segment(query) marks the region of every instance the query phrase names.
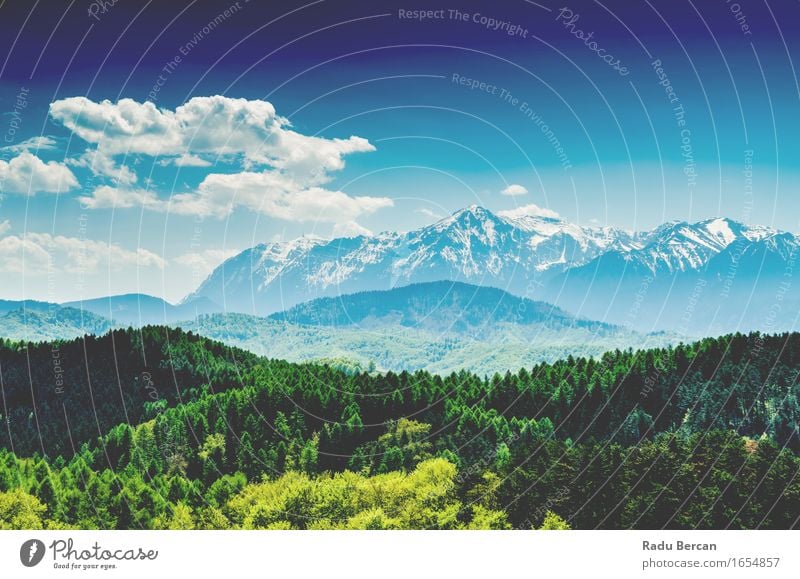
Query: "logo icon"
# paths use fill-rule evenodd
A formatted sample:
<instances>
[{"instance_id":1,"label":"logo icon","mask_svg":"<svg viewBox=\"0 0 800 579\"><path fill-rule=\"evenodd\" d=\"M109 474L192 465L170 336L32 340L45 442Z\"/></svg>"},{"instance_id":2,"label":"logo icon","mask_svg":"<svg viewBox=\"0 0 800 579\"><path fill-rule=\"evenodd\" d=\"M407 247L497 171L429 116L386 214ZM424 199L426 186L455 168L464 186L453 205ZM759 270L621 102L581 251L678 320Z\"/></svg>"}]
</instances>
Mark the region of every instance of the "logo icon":
<instances>
[{"instance_id":1,"label":"logo icon","mask_svg":"<svg viewBox=\"0 0 800 579\"><path fill-rule=\"evenodd\" d=\"M30 539L23 543L20 549L20 559L23 565L27 567L33 567L40 563L45 554L45 546L43 542L37 539Z\"/></svg>"}]
</instances>

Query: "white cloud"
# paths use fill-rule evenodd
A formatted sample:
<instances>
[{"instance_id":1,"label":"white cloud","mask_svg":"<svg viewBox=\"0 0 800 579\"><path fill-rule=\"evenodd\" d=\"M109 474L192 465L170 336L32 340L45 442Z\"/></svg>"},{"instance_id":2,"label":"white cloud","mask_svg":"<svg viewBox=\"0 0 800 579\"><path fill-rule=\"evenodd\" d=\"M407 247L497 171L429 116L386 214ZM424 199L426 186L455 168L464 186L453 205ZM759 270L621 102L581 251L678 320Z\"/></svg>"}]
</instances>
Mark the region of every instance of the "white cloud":
<instances>
[{"instance_id":1,"label":"white cloud","mask_svg":"<svg viewBox=\"0 0 800 579\"><path fill-rule=\"evenodd\" d=\"M38 157L26 151L7 162L0 160L0 192L33 195L39 192L48 193L54 193L63 192L78 187L78 181L68 167L63 164L52 161L45 163Z\"/></svg>"},{"instance_id":2,"label":"white cloud","mask_svg":"<svg viewBox=\"0 0 800 579\"><path fill-rule=\"evenodd\" d=\"M67 163L73 166L81 167L90 169L96 175L100 175L109 178L112 182L122 185L131 185L137 181L137 176L135 172L125 165L118 165L112 157L98 150L91 149L87 149L80 157L66 160Z\"/></svg>"},{"instance_id":3,"label":"white cloud","mask_svg":"<svg viewBox=\"0 0 800 579\"><path fill-rule=\"evenodd\" d=\"M373 232L354 221L348 221L350 222L338 223L333 226L332 234L333 238L349 238L361 236L366 236L368 237L373 235Z\"/></svg>"},{"instance_id":4,"label":"white cloud","mask_svg":"<svg viewBox=\"0 0 800 579\"><path fill-rule=\"evenodd\" d=\"M98 209L115 208L120 209L144 206L146 208L150 208L154 210L161 210L165 207L165 203L156 196L154 192L140 189L124 189L108 186L100 186L92 192L91 196L83 196L78 198L82 205L90 209Z\"/></svg>"},{"instance_id":5,"label":"white cloud","mask_svg":"<svg viewBox=\"0 0 800 579\"><path fill-rule=\"evenodd\" d=\"M237 99L217 95L205 97L195 97L173 110L159 109L151 102L140 103L128 98L114 103L108 100L96 102L84 97L72 97L53 102L50 106L50 115L85 141L96 145L98 151L108 156L135 154L177 156L202 154L242 157L246 167L267 165L301 177L309 184L324 182L329 171L340 170L344 165L343 156L351 153L371 151L375 148L365 139L353 136L346 139L331 139L302 135L292 130L288 120L277 115L273 104L262 100Z\"/></svg>"},{"instance_id":6,"label":"white cloud","mask_svg":"<svg viewBox=\"0 0 800 579\"><path fill-rule=\"evenodd\" d=\"M217 95L193 98L174 110L160 109L150 102L140 103L130 99L96 102L83 97L61 99L50 104L50 115L94 147L72 163L91 168L95 173L113 178L115 187L102 186L81 199L89 208L127 207L142 206L148 209L202 217L223 218L239 207L288 221L319 221L333 223L349 223L361 216L393 205L392 199L366 196L356 197L322 187L331 180L330 173L344 168L344 155L375 150L366 139L354 136L344 139L307 136L293 131L288 120L277 115L272 103L261 100L235 99ZM244 171L233 174L208 174L194 191L176 193L168 200L136 187L136 175L126 167L117 165L114 158L120 155L164 156L158 163L197 167L209 166L211 156L220 162L240 161Z\"/></svg>"},{"instance_id":7,"label":"white cloud","mask_svg":"<svg viewBox=\"0 0 800 579\"><path fill-rule=\"evenodd\" d=\"M171 209L176 212L194 215L223 217L239 206L283 220L340 223L354 220L359 217L393 205L392 199L366 196L352 197L340 191L333 191L317 187L306 187L286 174L275 171L266 171L261 173L246 172L235 174L213 174L206 176L195 193L176 195L172 198Z\"/></svg>"},{"instance_id":8,"label":"white cloud","mask_svg":"<svg viewBox=\"0 0 800 579\"><path fill-rule=\"evenodd\" d=\"M208 249L203 251L187 253L177 257L172 261L191 269L199 275L205 277L213 271L218 266L227 259L238 254L242 250L232 249Z\"/></svg>"},{"instance_id":9,"label":"white cloud","mask_svg":"<svg viewBox=\"0 0 800 579\"><path fill-rule=\"evenodd\" d=\"M415 212L420 214L431 219L439 220L443 217L426 207L422 207L415 210Z\"/></svg>"},{"instance_id":10,"label":"white cloud","mask_svg":"<svg viewBox=\"0 0 800 579\"><path fill-rule=\"evenodd\" d=\"M206 167L211 166L212 163L198 156L189 154L184 154L176 158L161 160L162 165L172 164L179 167Z\"/></svg>"},{"instance_id":11,"label":"white cloud","mask_svg":"<svg viewBox=\"0 0 800 579\"><path fill-rule=\"evenodd\" d=\"M517 184L511 184L499 192L503 195L508 196L520 196L528 194L528 190L524 186Z\"/></svg>"},{"instance_id":12,"label":"white cloud","mask_svg":"<svg viewBox=\"0 0 800 579\"><path fill-rule=\"evenodd\" d=\"M299 183L287 175L277 171L266 171L260 173L246 172L234 174L211 174L206 176L196 191L175 194L168 200L159 200L153 192L135 189L129 190L104 186L97 189L89 196L80 198L86 206L92 209L142 206L146 209L200 217L224 218L240 207L279 219L298 222L304 221L334 223L344 223L393 205L392 199L366 196L352 197L340 191L333 191L318 187L303 188Z\"/></svg>"},{"instance_id":13,"label":"white cloud","mask_svg":"<svg viewBox=\"0 0 800 579\"><path fill-rule=\"evenodd\" d=\"M554 211L544 208L542 208L534 204L530 204L518 207L510 210L500 211L497 213L502 217L514 219L525 217L540 217L556 219L560 219L560 215Z\"/></svg>"},{"instance_id":14,"label":"white cloud","mask_svg":"<svg viewBox=\"0 0 800 579\"><path fill-rule=\"evenodd\" d=\"M6 232L10 230L11 226L10 220L6 220L2 222L0 222L0 235L2 235L6 233Z\"/></svg>"},{"instance_id":15,"label":"white cloud","mask_svg":"<svg viewBox=\"0 0 800 579\"><path fill-rule=\"evenodd\" d=\"M56 148L56 140L47 136L36 136L28 139L17 144L3 147L0 150L7 151L15 153L19 153L32 150L52 150Z\"/></svg>"},{"instance_id":16,"label":"white cloud","mask_svg":"<svg viewBox=\"0 0 800 579\"><path fill-rule=\"evenodd\" d=\"M95 273L110 266L115 271L120 271L129 266L163 269L166 263L163 258L145 249L127 250L116 245L98 241L39 233L28 233L23 236L12 235L0 238L0 271L7 273L33 275L43 275L52 272L65 272L87 274Z\"/></svg>"}]
</instances>

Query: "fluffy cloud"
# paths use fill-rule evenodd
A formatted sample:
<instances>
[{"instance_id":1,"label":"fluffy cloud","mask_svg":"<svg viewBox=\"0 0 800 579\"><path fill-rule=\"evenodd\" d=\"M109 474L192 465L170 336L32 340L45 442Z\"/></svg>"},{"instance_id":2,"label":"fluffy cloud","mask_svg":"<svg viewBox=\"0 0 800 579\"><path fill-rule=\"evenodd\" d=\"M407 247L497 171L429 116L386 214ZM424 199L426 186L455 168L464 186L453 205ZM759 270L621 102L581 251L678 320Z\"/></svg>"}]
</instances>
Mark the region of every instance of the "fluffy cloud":
<instances>
[{"instance_id":1,"label":"fluffy cloud","mask_svg":"<svg viewBox=\"0 0 800 579\"><path fill-rule=\"evenodd\" d=\"M340 191L333 191L318 187L304 187L290 176L277 171L266 171L261 173L247 172L232 174L211 174L205 177L195 192L174 194L169 200L159 200L153 192L134 189L129 190L103 186L81 200L87 207L97 209L101 208L142 206L146 209L200 217L225 218L239 206L279 219L298 222L303 221L338 223L352 222L359 217L393 205L393 201L388 198L363 196L352 197Z\"/></svg>"},{"instance_id":2,"label":"fluffy cloud","mask_svg":"<svg viewBox=\"0 0 800 579\"><path fill-rule=\"evenodd\" d=\"M526 217L541 217L555 219L560 219L560 215L554 211L540 207L534 204L529 204L527 205L518 207L510 210L501 211L497 212L500 216L512 219Z\"/></svg>"},{"instance_id":3,"label":"fluffy cloud","mask_svg":"<svg viewBox=\"0 0 800 579\"><path fill-rule=\"evenodd\" d=\"M332 231L333 238L349 238L361 236L373 236L373 232L354 221L348 221L350 222L339 223L335 224Z\"/></svg>"},{"instance_id":4,"label":"fluffy cloud","mask_svg":"<svg viewBox=\"0 0 800 579\"><path fill-rule=\"evenodd\" d=\"M29 152L25 151L7 162L0 160L0 192L33 195L38 192L51 193L65 192L78 186L77 180L69 168L62 164L52 161L45 163L38 157Z\"/></svg>"},{"instance_id":5,"label":"fluffy cloud","mask_svg":"<svg viewBox=\"0 0 800 579\"><path fill-rule=\"evenodd\" d=\"M2 235L9 231L11 227L11 224L9 220L4 220L6 221L0 222L0 235Z\"/></svg>"},{"instance_id":6,"label":"fluffy cloud","mask_svg":"<svg viewBox=\"0 0 800 579\"><path fill-rule=\"evenodd\" d=\"M95 145L100 152L108 156L135 154L175 157L177 161L199 154L242 157L246 166L267 165L301 176L309 182L321 183L328 173L344 167L343 155L374 150L373 146L364 138L330 139L303 135L291 130L289 121L277 115L274 106L268 101L237 99L217 95L205 97L194 97L174 110L160 109L150 102L140 103L131 99L123 99L115 103L108 100L95 102L85 97L73 97L56 101L50 105L50 115L85 141Z\"/></svg>"},{"instance_id":7,"label":"fluffy cloud","mask_svg":"<svg viewBox=\"0 0 800 579\"><path fill-rule=\"evenodd\" d=\"M36 136L28 139L17 144L3 147L0 150L7 151L15 153L19 153L32 150L53 150L56 146L56 140L47 136Z\"/></svg>"},{"instance_id":8,"label":"fluffy cloud","mask_svg":"<svg viewBox=\"0 0 800 579\"><path fill-rule=\"evenodd\" d=\"M528 194L528 190L524 186L517 184L511 184L499 192L503 195L508 196L520 196Z\"/></svg>"},{"instance_id":9,"label":"fluffy cloud","mask_svg":"<svg viewBox=\"0 0 800 579\"><path fill-rule=\"evenodd\" d=\"M40 233L28 233L23 236L12 235L0 238L0 271L7 273L33 275L43 275L49 272L64 272L92 274L110 266L117 271L129 266L163 269L166 261L156 254L141 248L132 251L105 242Z\"/></svg>"},{"instance_id":10,"label":"fluffy cloud","mask_svg":"<svg viewBox=\"0 0 800 579\"><path fill-rule=\"evenodd\" d=\"M199 186L197 192L175 195L171 201L171 210L180 213L203 216L223 217L232 212L235 207L240 206L280 219L289 221L342 222L353 221L358 217L393 205L392 199L366 196L352 197L340 191L333 191L317 187L305 187L289 176L274 170L260 173L246 172L235 174L212 174L207 176Z\"/></svg>"},{"instance_id":11,"label":"fluffy cloud","mask_svg":"<svg viewBox=\"0 0 800 579\"><path fill-rule=\"evenodd\" d=\"M184 154L179 157L171 159L167 159L161 164L172 164L179 167L206 167L211 166L211 162L197 156L188 154Z\"/></svg>"},{"instance_id":12,"label":"fluffy cloud","mask_svg":"<svg viewBox=\"0 0 800 579\"><path fill-rule=\"evenodd\" d=\"M354 136L344 139L332 139L303 135L292 130L288 119L278 116L272 104L262 100L235 99L222 96L194 97L174 110L160 109L150 102L139 103L131 99L96 102L81 96L54 101L50 106L50 116L94 147L72 163L91 168L96 173L113 179L114 187L102 186L81 199L88 208L129 207L142 206L148 209L202 217L223 218L239 207L284 220L350 223L360 216L393 205L391 199L367 196L356 197L322 187L331 180L330 173L343 169L345 155L375 150L366 139ZM215 162L240 162L244 171L234 174L208 174L195 191L174 193L168 201L151 192L135 187L136 175L126 167L117 165L114 158L121 155L163 156L159 163L187 167L206 167Z\"/></svg>"},{"instance_id":13,"label":"fluffy cloud","mask_svg":"<svg viewBox=\"0 0 800 579\"><path fill-rule=\"evenodd\" d=\"M151 191L136 189L123 189L110 186L101 186L94 190L91 196L83 196L79 198L83 206L92 209L119 208L145 207L155 210L162 210L166 204L162 201Z\"/></svg>"}]
</instances>

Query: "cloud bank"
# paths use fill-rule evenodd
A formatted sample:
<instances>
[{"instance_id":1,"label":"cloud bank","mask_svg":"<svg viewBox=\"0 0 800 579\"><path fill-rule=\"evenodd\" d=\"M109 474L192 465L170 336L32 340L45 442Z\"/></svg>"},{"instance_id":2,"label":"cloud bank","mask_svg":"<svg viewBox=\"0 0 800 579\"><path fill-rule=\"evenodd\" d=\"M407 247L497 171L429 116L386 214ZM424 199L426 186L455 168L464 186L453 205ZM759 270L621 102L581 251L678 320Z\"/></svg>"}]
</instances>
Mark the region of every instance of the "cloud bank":
<instances>
[{"instance_id":1,"label":"cloud bank","mask_svg":"<svg viewBox=\"0 0 800 579\"><path fill-rule=\"evenodd\" d=\"M117 245L99 241L41 233L28 233L24 236L12 235L0 237L0 272L31 275L45 275L51 272L60 272L88 274L96 273L110 265L113 270L118 271L130 266L149 268L164 269L166 263L163 258L147 250L140 248L133 250L123 249Z\"/></svg>"},{"instance_id":2,"label":"cloud bank","mask_svg":"<svg viewBox=\"0 0 800 579\"><path fill-rule=\"evenodd\" d=\"M303 135L293 130L288 120L277 115L274 106L267 101L235 99L217 95L193 98L173 111L158 108L151 102L140 103L130 99L96 102L84 97L74 97L52 102L50 116L93 147L77 162L113 180L113 185L104 185L81 197L85 206L93 209L138 207L200 217L224 218L240 207L286 221L314 221L346 223L393 204L390 198L351 195L322 187L331 180L331 173L345 168L345 155L376 150L367 140L355 135L342 140ZM176 192L167 200L151 191L135 187L136 177L128 168L116 165L115 158L124 155L144 155L162 158L159 162L184 167L203 167L218 163L238 163L244 171L231 174L212 173L205 176L195 191Z\"/></svg>"}]
</instances>

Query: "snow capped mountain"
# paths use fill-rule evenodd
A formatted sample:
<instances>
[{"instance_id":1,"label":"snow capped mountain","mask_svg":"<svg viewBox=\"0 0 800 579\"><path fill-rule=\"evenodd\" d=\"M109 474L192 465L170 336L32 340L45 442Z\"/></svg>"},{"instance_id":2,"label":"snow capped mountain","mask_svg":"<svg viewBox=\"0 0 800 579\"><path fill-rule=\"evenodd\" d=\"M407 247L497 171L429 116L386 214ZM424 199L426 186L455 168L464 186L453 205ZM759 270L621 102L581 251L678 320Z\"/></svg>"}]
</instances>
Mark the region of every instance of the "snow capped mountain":
<instances>
[{"instance_id":1,"label":"snow capped mountain","mask_svg":"<svg viewBox=\"0 0 800 579\"><path fill-rule=\"evenodd\" d=\"M609 250L588 263L570 268L554 278L539 297L583 316L630 326L641 331L666 330L695 335L713 335L733 331L782 331L796 328L795 315L775 315L776 311L797 310L800 306L800 283L792 284L794 260L800 247L800 240L792 234L761 226L750 227L723 217L694 223L670 222L640 236L641 247L625 251L617 249Z\"/></svg>"},{"instance_id":2,"label":"snow capped mountain","mask_svg":"<svg viewBox=\"0 0 800 579\"><path fill-rule=\"evenodd\" d=\"M628 253L630 260L635 260L649 269L652 273L696 270L704 266L713 257L721 252L737 239L744 238L745 226L724 218L717 218L693 224L682 222L669 222L657 228L643 237L641 247L631 249Z\"/></svg>"},{"instance_id":3,"label":"snow capped mountain","mask_svg":"<svg viewBox=\"0 0 800 579\"><path fill-rule=\"evenodd\" d=\"M800 244L794 235L759 226L750 227L723 217L692 223L672 221L648 232L636 233L609 227L587 227L570 223L549 212L521 210L493 213L475 204L416 231L326 240L312 238L258 245L222 263L189 299L205 297L223 306L228 311L267 315L316 298L387 289L417 283L446 280L500 288L522 297L547 300L577 315L647 331L662 329L682 330L688 333L705 324L742 329L756 324L762 313L738 315L732 298L748 291L775 296L775 289L767 281L780 279ZM697 311L706 301L724 309L721 317L709 314L709 308L692 313L690 322L676 323L688 299ZM706 296L695 296L698 284Z\"/></svg>"},{"instance_id":4,"label":"snow capped mountain","mask_svg":"<svg viewBox=\"0 0 800 579\"><path fill-rule=\"evenodd\" d=\"M406 233L384 233L374 237L359 236L328 241L312 238L259 245L227 260L213 272L190 298L203 296L222 305L225 310L263 315L284 309L313 298L334 296L359 291L388 289L417 282L452 280L499 287L521 294L540 284L542 279L569 266L585 263L609 247L629 248L633 246L632 234L609 228L583 228L556 218L527 216L502 217L474 204L426 227Z\"/></svg>"},{"instance_id":5,"label":"snow capped mountain","mask_svg":"<svg viewBox=\"0 0 800 579\"><path fill-rule=\"evenodd\" d=\"M626 260L644 266L654 274L695 271L705 268L711 260L722 253L730 247L739 245L748 246L755 243L764 242L782 245L785 256L790 250L788 246L796 246L797 240L793 235L762 226L749 227L726 218L714 218L691 224L679 221L669 222L648 233L642 234L624 251Z\"/></svg>"}]
</instances>

